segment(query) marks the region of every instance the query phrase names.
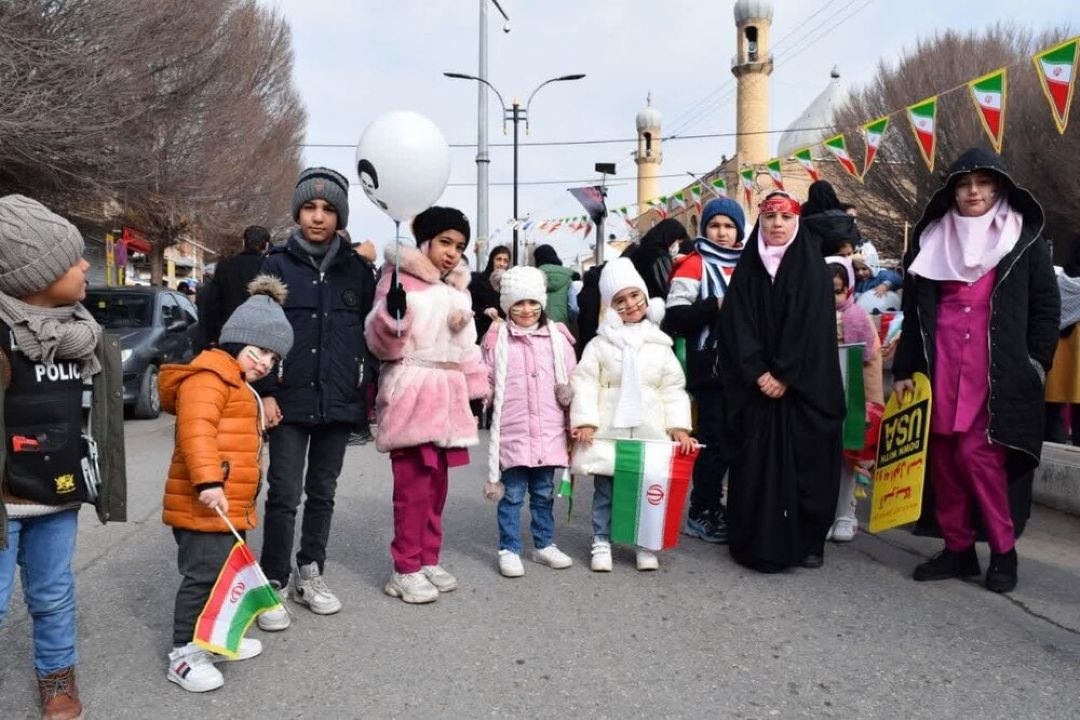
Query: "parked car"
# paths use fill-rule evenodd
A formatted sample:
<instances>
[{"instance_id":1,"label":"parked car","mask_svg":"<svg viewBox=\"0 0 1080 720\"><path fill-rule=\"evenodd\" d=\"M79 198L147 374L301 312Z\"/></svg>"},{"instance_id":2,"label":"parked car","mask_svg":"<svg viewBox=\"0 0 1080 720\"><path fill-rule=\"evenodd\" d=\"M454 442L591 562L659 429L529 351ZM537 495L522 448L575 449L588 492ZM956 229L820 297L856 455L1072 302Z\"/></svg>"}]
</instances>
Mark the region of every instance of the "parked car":
<instances>
[{"instance_id":1,"label":"parked car","mask_svg":"<svg viewBox=\"0 0 1080 720\"><path fill-rule=\"evenodd\" d=\"M84 304L106 331L120 335L121 339L125 405L137 418L156 418L160 413L160 399L158 389L158 374L160 366L167 363L187 363L193 358L199 313L193 303L181 293L158 287L93 287L88 289Z\"/></svg>"}]
</instances>

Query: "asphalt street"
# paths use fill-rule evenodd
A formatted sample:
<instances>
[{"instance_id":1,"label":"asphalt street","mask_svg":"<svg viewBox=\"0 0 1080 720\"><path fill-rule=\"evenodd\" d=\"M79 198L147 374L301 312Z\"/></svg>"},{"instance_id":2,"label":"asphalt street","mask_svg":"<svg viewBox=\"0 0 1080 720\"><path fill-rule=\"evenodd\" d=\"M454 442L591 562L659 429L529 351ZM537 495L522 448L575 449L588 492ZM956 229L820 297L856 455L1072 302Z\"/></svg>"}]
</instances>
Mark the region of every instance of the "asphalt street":
<instances>
[{"instance_id":1,"label":"asphalt street","mask_svg":"<svg viewBox=\"0 0 1080 720\"><path fill-rule=\"evenodd\" d=\"M165 680L173 597L178 582L172 533L160 522L160 503L173 432L172 417L127 423L130 522L102 527L88 509L82 512L76 566L79 613L79 682L88 718L607 718L1074 718L1080 716L1080 520L1038 507L1020 546L1020 587L1009 596L992 595L975 582L914 583L909 576L914 565L937 550L939 542L895 531L828 548L825 568L765 576L740 568L722 548L684 537L679 547L662 555L658 573L637 573L630 550L616 551L614 573L594 574L588 570L590 482L577 484L578 505L568 525L562 500L555 542L576 560L573 568L557 571L526 561L526 577L510 580L497 575L495 507L481 496L486 449L475 449L471 466L452 471L443 562L460 580L460 589L427 606L409 606L381 593L390 568L391 482L389 460L371 445L349 448L339 486L326 580L345 603L340 614L323 618L292 604L293 626L283 633L250 632L265 643L261 657L224 667L226 686L205 695L191 695ZM0 635L0 720L38 717L28 621L18 587ZM250 542L258 550L262 532L255 531Z\"/></svg>"}]
</instances>

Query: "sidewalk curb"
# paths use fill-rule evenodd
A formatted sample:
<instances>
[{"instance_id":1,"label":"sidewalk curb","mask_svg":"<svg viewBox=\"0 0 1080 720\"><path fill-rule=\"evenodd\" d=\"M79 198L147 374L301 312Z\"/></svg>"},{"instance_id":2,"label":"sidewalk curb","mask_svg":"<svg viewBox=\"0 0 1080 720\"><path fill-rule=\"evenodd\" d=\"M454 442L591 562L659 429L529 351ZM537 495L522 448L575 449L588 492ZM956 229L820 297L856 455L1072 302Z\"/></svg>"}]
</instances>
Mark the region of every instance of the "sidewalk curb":
<instances>
[{"instance_id":1,"label":"sidewalk curb","mask_svg":"<svg viewBox=\"0 0 1080 720\"><path fill-rule=\"evenodd\" d=\"M1044 443L1041 463L1034 475L1033 494L1035 502L1075 516L1080 516L1080 447L1050 443Z\"/></svg>"}]
</instances>

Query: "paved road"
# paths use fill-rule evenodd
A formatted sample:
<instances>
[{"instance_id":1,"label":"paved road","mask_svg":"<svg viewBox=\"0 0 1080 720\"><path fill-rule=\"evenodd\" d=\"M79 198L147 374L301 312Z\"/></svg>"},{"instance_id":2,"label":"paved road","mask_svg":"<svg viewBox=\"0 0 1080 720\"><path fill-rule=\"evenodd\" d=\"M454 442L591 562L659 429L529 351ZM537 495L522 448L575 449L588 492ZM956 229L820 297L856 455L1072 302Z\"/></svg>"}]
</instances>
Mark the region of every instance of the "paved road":
<instances>
[{"instance_id":1,"label":"paved road","mask_svg":"<svg viewBox=\"0 0 1080 720\"><path fill-rule=\"evenodd\" d=\"M617 553L615 573L600 576L587 571L589 482L579 485L579 507L569 525L560 522L556 541L578 564L560 572L528 563L526 577L508 581L497 576L495 509L480 496L482 453L475 452L473 466L455 472L446 513L445 563L461 580L461 589L428 606L412 607L383 596L391 523L389 463L370 446L349 448L339 493L327 578L345 603L337 616L318 617L296 607L293 628L276 635L253 631L265 643L262 657L226 667L226 687L202 696L190 695L164 680L176 575L174 541L159 519L161 490L172 441L171 418L127 424L131 522L103 527L85 510L76 561L80 617L81 689L91 718L462 718L483 717L700 718L1076 718L1080 709L1080 520L1039 509L1021 543L1021 586L1011 597L991 595L974 582L914 583L908 578L913 565L936 550L937 543L898 531L830 549L824 569L763 577L735 566L722 549L694 541L664 555L659 573L637 574L629 552ZM0 719L36 717L27 615L16 599L0 636Z\"/></svg>"}]
</instances>

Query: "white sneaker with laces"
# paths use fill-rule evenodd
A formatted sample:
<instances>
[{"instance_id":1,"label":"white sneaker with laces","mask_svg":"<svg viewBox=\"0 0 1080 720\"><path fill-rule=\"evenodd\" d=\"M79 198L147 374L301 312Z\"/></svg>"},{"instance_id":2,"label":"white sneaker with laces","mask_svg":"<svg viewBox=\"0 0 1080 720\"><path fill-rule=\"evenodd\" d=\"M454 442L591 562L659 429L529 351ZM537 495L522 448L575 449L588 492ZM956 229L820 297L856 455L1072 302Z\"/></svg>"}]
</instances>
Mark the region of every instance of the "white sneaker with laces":
<instances>
[{"instance_id":1,"label":"white sneaker with laces","mask_svg":"<svg viewBox=\"0 0 1080 720\"><path fill-rule=\"evenodd\" d=\"M314 613L322 615L336 614L341 608L341 602L327 587L319 570L318 564L313 562L298 568L294 577L291 595L292 599L299 604L306 606Z\"/></svg>"},{"instance_id":2,"label":"white sneaker with laces","mask_svg":"<svg viewBox=\"0 0 1080 720\"><path fill-rule=\"evenodd\" d=\"M214 666L211 653L193 643L174 648L169 654L169 664L167 679L185 690L198 693L210 691L222 687L224 683L223 674Z\"/></svg>"},{"instance_id":3,"label":"white sneaker with laces","mask_svg":"<svg viewBox=\"0 0 1080 720\"><path fill-rule=\"evenodd\" d=\"M421 572L431 584L435 586L438 591L443 593L455 590L458 586L457 579L451 574L439 565L422 566Z\"/></svg>"},{"instance_id":4,"label":"white sneaker with laces","mask_svg":"<svg viewBox=\"0 0 1080 720\"><path fill-rule=\"evenodd\" d=\"M498 555L498 565L501 576L510 578L523 576L525 571L520 555L510 550L504 549L500 549Z\"/></svg>"},{"instance_id":5,"label":"white sneaker with laces","mask_svg":"<svg viewBox=\"0 0 1080 720\"><path fill-rule=\"evenodd\" d=\"M231 662L246 660L253 658L261 654L263 648L260 641L254 638L242 638L240 646L236 657L230 657L224 654L212 653L210 658L212 663Z\"/></svg>"},{"instance_id":6,"label":"white sneaker with laces","mask_svg":"<svg viewBox=\"0 0 1080 720\"><path fill-rule=\"evenodd\" d=\"M439 595L438 589L426 578L422 572L408 573L393 572L390 579L384 587L384 592L391 597L400 597L405 603L415 604L428 603L437 600Z\"/></svg>"},{"instance_id":7,"label":"white sneaker with laces","mask_svg":"<svg viewBox=\"0 0 1080 720\"><path fill-rule=\"evenodd\" d=\"M636 552L636 567L638 571L653 571L658 569L659 564L657 555L652 551L642 548L638 548Z\"/></svg>"},{"instance_id":8,"label":"white sneaker with laces","mask_svg":"<svg viewBox=\"0 0 1080 720\"><path fill-rule=\"evenodd\" d=\"M593 572L612 572L612 559L610 542L596 539L594 539L591 550L591 560L590 567Z\"/></svg>"},{"instance_id":9,"label":"white sneaker with laces","mask_svg":"<svg viewBox=\"0 0 1080 720\"><path fill-rule=\"evenodd\" d=\"M563 569L572 566L573 562L571 558L560 550L553 544L546 547L534 550L532 554L532 560L540 564L549 566L554 569Z\"/></svg>"},{"instance_id":10,"label":"white sneaker with laces","mask_svg":"<svg viewBox=\"0 0 1080 720\"><path fill-rule=\"evenodd\" d=\"M288 595L288 584L283 588L279 586L276 581L270 581L271 585L277 593L282 604L280 607L266 612L259 615L256 620L257 625L261 630L269 632L275 632L287 629L291 623L291 618L285 606L285 602Z\"/></svg>"},{"instance_id":11,"label":"white sneaker with laces","mask_svg":"<svg viewBox=\"0 0 1080 720\"><path fill-rule=\"evenodd\" d=\"M858 528L858 523L857 519L849 517L841 517L836 520L833 525L831 531L831 540L838 543L851 542L856 536Z\"/></svg>"}]
</instances>

